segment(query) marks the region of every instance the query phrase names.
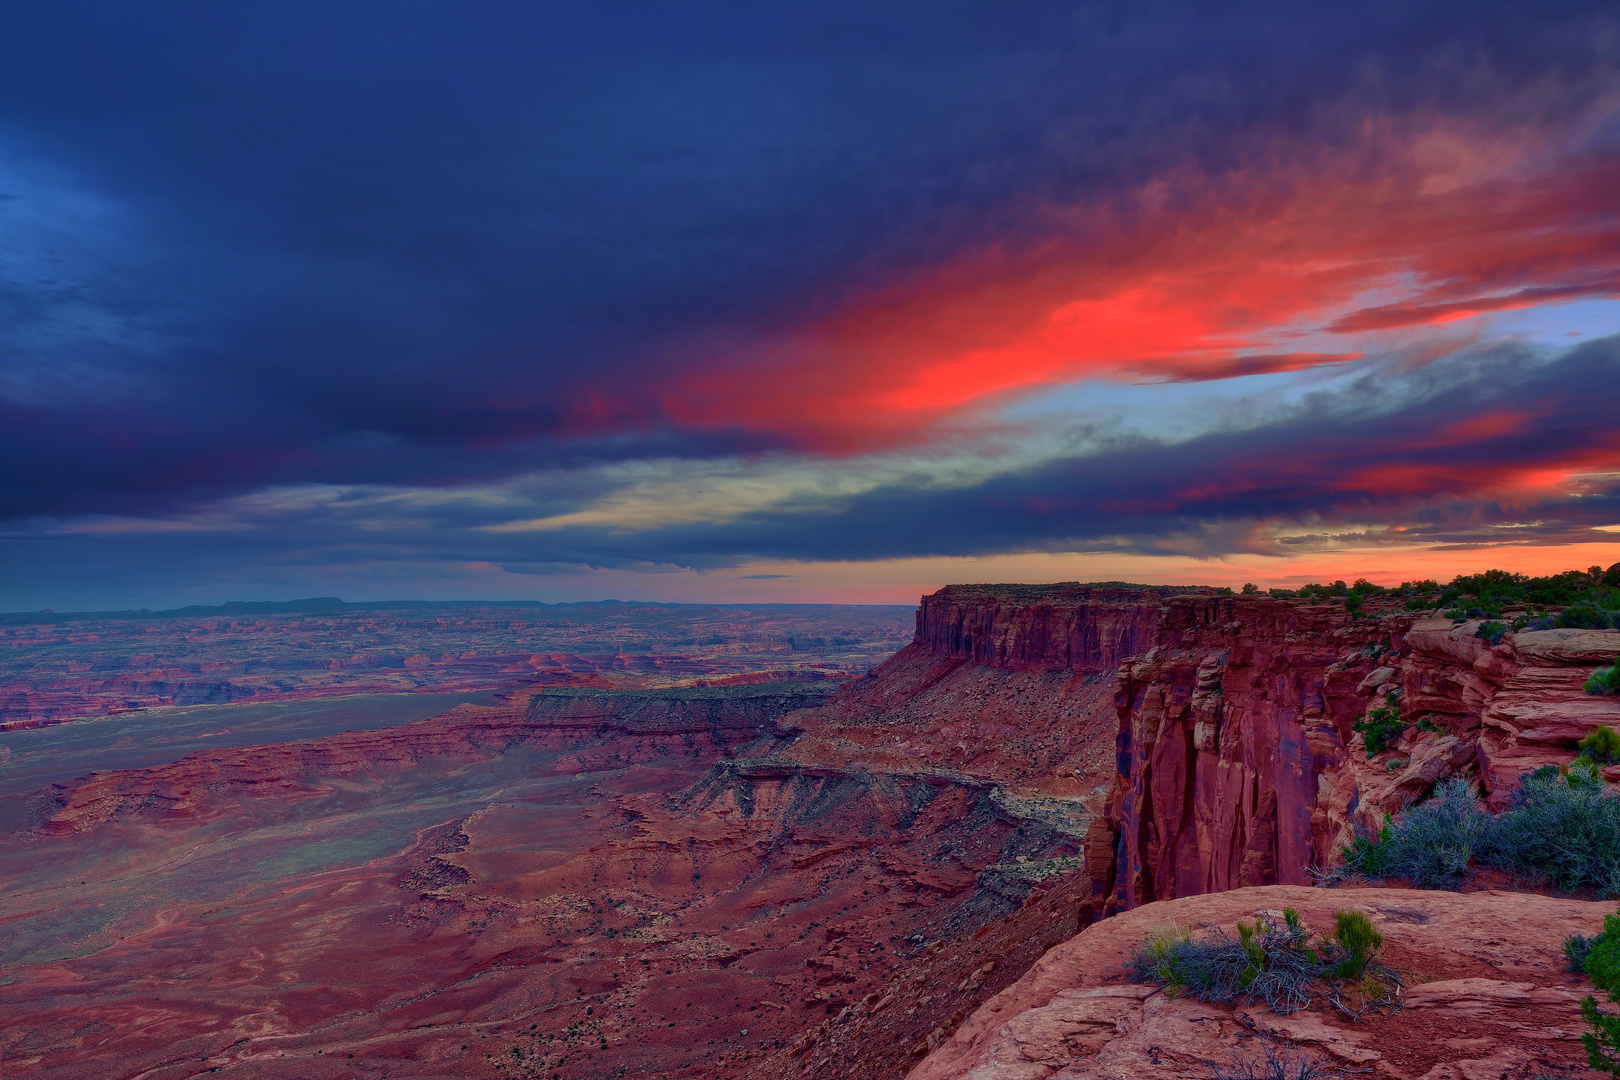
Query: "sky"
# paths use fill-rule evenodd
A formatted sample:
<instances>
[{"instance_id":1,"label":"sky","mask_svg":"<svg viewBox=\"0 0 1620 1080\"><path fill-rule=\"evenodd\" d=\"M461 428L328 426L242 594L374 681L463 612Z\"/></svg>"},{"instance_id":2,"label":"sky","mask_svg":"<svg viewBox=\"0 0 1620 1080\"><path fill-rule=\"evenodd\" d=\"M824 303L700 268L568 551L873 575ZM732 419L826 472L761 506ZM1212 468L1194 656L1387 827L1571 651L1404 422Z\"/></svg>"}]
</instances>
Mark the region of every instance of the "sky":
<instances>
[{"instance_id":1,"label":"sky","mask_svg":"<svg viewBox=\"0 0 1620 1080\"><path fill-rule=\"evenodd\" d=\"M849 3L217 3L62 0L7 10L0 52L0 610L99 609L296 598L907 602L948 582L1098 580L1278 586L1364 576L1384 584L1498 567L1536 573L1620 562L1620 12L1610 3Z\"/></svg>"}]
</instances>

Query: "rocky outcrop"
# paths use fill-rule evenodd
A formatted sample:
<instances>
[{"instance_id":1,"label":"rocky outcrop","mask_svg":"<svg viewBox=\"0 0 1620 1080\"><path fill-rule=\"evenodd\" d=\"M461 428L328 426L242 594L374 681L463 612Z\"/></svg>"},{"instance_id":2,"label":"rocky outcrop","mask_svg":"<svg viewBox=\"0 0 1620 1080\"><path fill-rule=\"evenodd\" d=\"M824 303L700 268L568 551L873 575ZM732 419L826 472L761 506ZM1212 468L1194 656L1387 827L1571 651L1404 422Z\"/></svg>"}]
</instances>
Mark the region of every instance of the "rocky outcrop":
<instances>
[{"instance_id":1,"label":"rocky outcrop","mask_svg":"<svg viewBox=\"0 0 1620 1080\"><path fill-rule=\"evenodd\" d=\"M394 775L416 768L426 758L470 763L488 760L520 745L564 745L583 734L602 740L655 736L700 742L706 755L743 743L780 741L789 736L776 725L783 714L823 703L834 687L816 683L775 683L736 687L647 691L641 695L620 691L545 690L516 692L503 706L462 706L433 720L381 731L352 732L323 739L192 754L174 765L94 774L52 786L44 800L39 835L68 835L85 832L128 812L177 824L228 812L231 800L251 799L290 804L329 795L334 784L356 778Z\"/></svg>"},{"instance_id":2,"label":"rocky outcrop","mask_svg":"<svg viewBox=\"0 0 1620 1080\"><path fill-rule=\"evenodd\" d=\"M1176 595L1215 596L1215 589L1141 586L1113 583L1083 585L1040 585L951 586L923 598L918 610L915 642L937 656L963 660L979 665L1019 670L1106 671L1155 644L1161 604Z\"/></svg>"},{"instance_id":3,"label":"rocky outcrop","mask_svg":"<svg viewBox=\"0 0 1620 1080\"><path fill-rule=\"evenodd\" d=\"M1355 620L1340 606L1256 597L1171 597L1162 605L1153 646L1121 665L1118 676L1117 772L1105 814L1094 823L1088 847L1098 902L1112 911L1158 900L1254 885L1307 883L1309 867L1331 865L1358 825L1370 827L1452 775L1476 776L1490 802L1500 806L1524 771L1572 759L1578 740L1604 723L1620 728L1620 698L1587 696L1580 688L1595 667L1620 655L1620 631L1555 630L1509 634L1493 648L1479 636L1480 624L1401 614ZM1355 724L1376 708L1396 708L1405 726L1396 743L1371 756Z\"/></svg>"},{"instance_id":4,"label":"rocky outcrop","mask_svg":"<svg viewBox=\"0 0 1620 1080\"><path fill-rule=\"evenodd\" d=\"M780 725L783 718L793 712L826 704L839 683L806 681L744 682L716 687L667 687L632 691L595 689L548 688L534 692L528 699L528 720L551 729L574 727L589 729L611 728L639 734L710 734L719 743L735 740L752 741L766 732L783 738L798 731Z\"/></svg>"},{"instance_id":5,"label":"rocky outcrop","mask_svg":"<svg viewBox=\"0 0 1620 1080\"><path fill-rule=\"evenodd\" d=\"M1046 953L1023 977L981 1005L909 1075L912 1080L1040 1080L1124 1080L1141 1076L1207 1076L1209 1064L1259 1063L1267 1045L1335 1068L1414 1080L1502 1080L1539 1074L1562 1075L1585 1064L1578 1002L1590 983L1566 971L1561 944L1567 935L1596 933L1613 905L1490 891L1462 894L1392 889L1336 890L1275 886L1153 903L1093 925ZM1400 1011L1372 1013L1353 1023L1325 1005L1283 1017L1260 1008L1208 1004L1130 981L1124 968L1132 950L1150 930L1171 924L1232 929L1237 920L1292 906L1314 927L1332 927L1335 910L1350 908L1366 911L1385 938L1385 959L1412 979Z\"/></svg>"}]
</instances>

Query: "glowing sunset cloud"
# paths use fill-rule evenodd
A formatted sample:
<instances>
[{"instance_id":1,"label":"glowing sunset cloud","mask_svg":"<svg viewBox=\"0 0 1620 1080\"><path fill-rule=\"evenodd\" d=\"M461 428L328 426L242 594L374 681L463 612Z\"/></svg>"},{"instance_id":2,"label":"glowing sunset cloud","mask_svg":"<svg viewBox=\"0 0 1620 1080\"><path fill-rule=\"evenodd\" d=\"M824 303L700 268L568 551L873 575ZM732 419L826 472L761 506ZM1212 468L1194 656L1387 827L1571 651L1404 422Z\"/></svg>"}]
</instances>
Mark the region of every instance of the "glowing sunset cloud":
<instances>
[{"instance_id":1,"label":"glowing sunset cloud","mask_svg":"<svg viewBox=\"0 0 1620 1080\"><path fill-rule=\"evenodd\" d=\"M842 314L796 332L781 361L768 343L741 363L681 376L664 400L669 413L685 423L759 426L833 451L923 435L932 422L1019 391L1085 377L1183 381L1291 371L1361 359L1371 347L1387 354L1421 339L1422 330L1489 313L1584 298L1620 296L1620 158L1546 162L1546 148L1527 149L1511 165L1494 160L1469 171L1425 169L1414 147L1373 146L1304 167L1257 166L1220 178L1177 177L1105 210L1043 211L1023 232L1049 231L1039 243L998 246L853 302ZM1404 339L1366 333L1410 329Z\"/></svg>"}]
</instances>

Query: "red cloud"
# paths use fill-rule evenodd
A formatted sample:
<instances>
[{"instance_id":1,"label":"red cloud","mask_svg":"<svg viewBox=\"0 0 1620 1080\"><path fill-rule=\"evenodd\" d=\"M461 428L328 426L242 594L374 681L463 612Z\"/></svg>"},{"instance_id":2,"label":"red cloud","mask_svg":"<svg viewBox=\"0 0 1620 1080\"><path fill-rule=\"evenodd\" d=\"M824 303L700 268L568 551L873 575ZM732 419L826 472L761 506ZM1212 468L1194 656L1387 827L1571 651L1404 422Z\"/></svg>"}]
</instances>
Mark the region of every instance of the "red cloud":
<instances>
[{"instance_id":1,"label":"red cloud","mask_svg":"<svg viewBox=\"0 0 1620 1080\"><path fill-rule=\"evenodd\" d=\"M1382 330L1453 321L1483 312L1620 292L1620 160L1550 161L1536 171L1537 154L1526 139L1441 169L1421 165L1436 135L1320 155L1311 165L1256 165L1221 178L1172 177L1107 206L1036 214L1047 240L993 245L847 301L831 315L679 371L652 388L663 415L691 428L752 428L824 452L850 451L919 438L946 418L1046 384L1096 377L1149 381L1193 381L1340 363L1361 354L1289 348L1314 333Z\"/></svg>"}]
</instances>

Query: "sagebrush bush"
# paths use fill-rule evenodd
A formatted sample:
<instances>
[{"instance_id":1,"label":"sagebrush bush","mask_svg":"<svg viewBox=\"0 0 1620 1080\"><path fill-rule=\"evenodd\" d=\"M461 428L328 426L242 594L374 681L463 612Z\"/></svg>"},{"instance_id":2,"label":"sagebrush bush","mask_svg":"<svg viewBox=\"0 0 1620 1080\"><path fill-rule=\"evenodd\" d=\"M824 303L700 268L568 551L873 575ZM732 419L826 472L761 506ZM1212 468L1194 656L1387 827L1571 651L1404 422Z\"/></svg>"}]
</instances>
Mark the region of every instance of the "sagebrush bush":
<instances>
[{"instance_id":1,"label":"sagebrush bush","mask_svg":"<svg viewBox=\"0 0 1620 1080\"><path fill-rule=\"evenodd\" d=\"M1547 872L1560 888L1573 889L1585 885L1620 892L1620 796L1609 794L1591 762L1575 763L1567 776L1534 774L1525 778L1513 794L1510 808L1497 819L1489 847L1490 860L1511 869Z\"/></svg>"},{"instance_id":2,"label":"sagebrush bush","mask_svg":"<svg viewBox=\"0 0 1620 1080\"><path fill-rule=\"evenodd\" d=\"M1363 912L1338 911L1334 936L1313 936L1290 907L1280 924L1262 915L1252 924L1239 920L1237 940L1219 928L1195 940L1185 927L1169 927L1149 934L1133 953L1128 965L1137 981L1157 983L1172 995L1185 993L1211 1003L1262 1003L1275 1013L1288 1014L1308 1006L1314 994L1324 994L1340 1008L1347 983L1352 983L1365 1008L1387 1005L1389 989L1400 985L1398 976L1377 960L1383 939Z\"/></svg>"},{"instance_id":3,"label":"sagebrush bush","mask_svg":"<svg viewBox=\"0 0 1620 1080\"><path fill-rule=\"evenodd\" d=\"M1597 669L1584 685L1585 691L1590 694L1620 694L1620 663L1610 667Z\"/></svg>"},{"instance_id":4,"label":"sagebrush bush","mask_svg":"<svg viewBox=\"0 0 1620 1080\"><path fill-rule=\"evenodd\" d=\"M1548 875L1559 888L1570 889L1589 886L1620 894L1620 795L1610 794L1594 760L1582 757L1563 772L1550 765L1522 779L1504 813L1494 816L1485 810L1467 781L1456 777L1438 784L1433 797L1388 818L1376 836L1362 829L1342 851L1345 869L1371 878L1400 877L1421 888L1453 888L1474 863Z\"/></svg>"},{"instance_id":5,"label":"sagebrush bush","mask_svg":"<svg viewBox=\"0 0 1620 1080\"><path fill-rule=\"evenodd\" d=\"M1620 733L1608 725L1603 725L1577 743L1582 757L1589 758L1596 762L1606 765L1614 764L1620 761Z\"/></svg>"},{"instance_id":6,"label":"sagebrush bush","mask_svg":"<svg viewBox=\"0 0 1620 1080\"><path fill-rule=\"evenodd\" d=\"M1490 853L1494 820L1479 802L1469 781L1454 777L1438 785L1432 798L1407 808L1385 824L1377 837L1361 836L1343 851L1346 865L1370 877L1396 876L1410 879L1417 888L1442 888L1456 884L1467 872L1473 859Z\"/></svg>"},{"instance_id":7,"label":"sagebrush bush","mask_svg":"<svg viewBox=\"0 0 1620 1080\"><path fill-rule=\"evenodd\" d=\"M1589 629L1609 629L1615 626L1614 615L1590 603L1583 603L1564 610L1557 618L1557 625L1561 627Z\"/></svg>"}]
</instances>

